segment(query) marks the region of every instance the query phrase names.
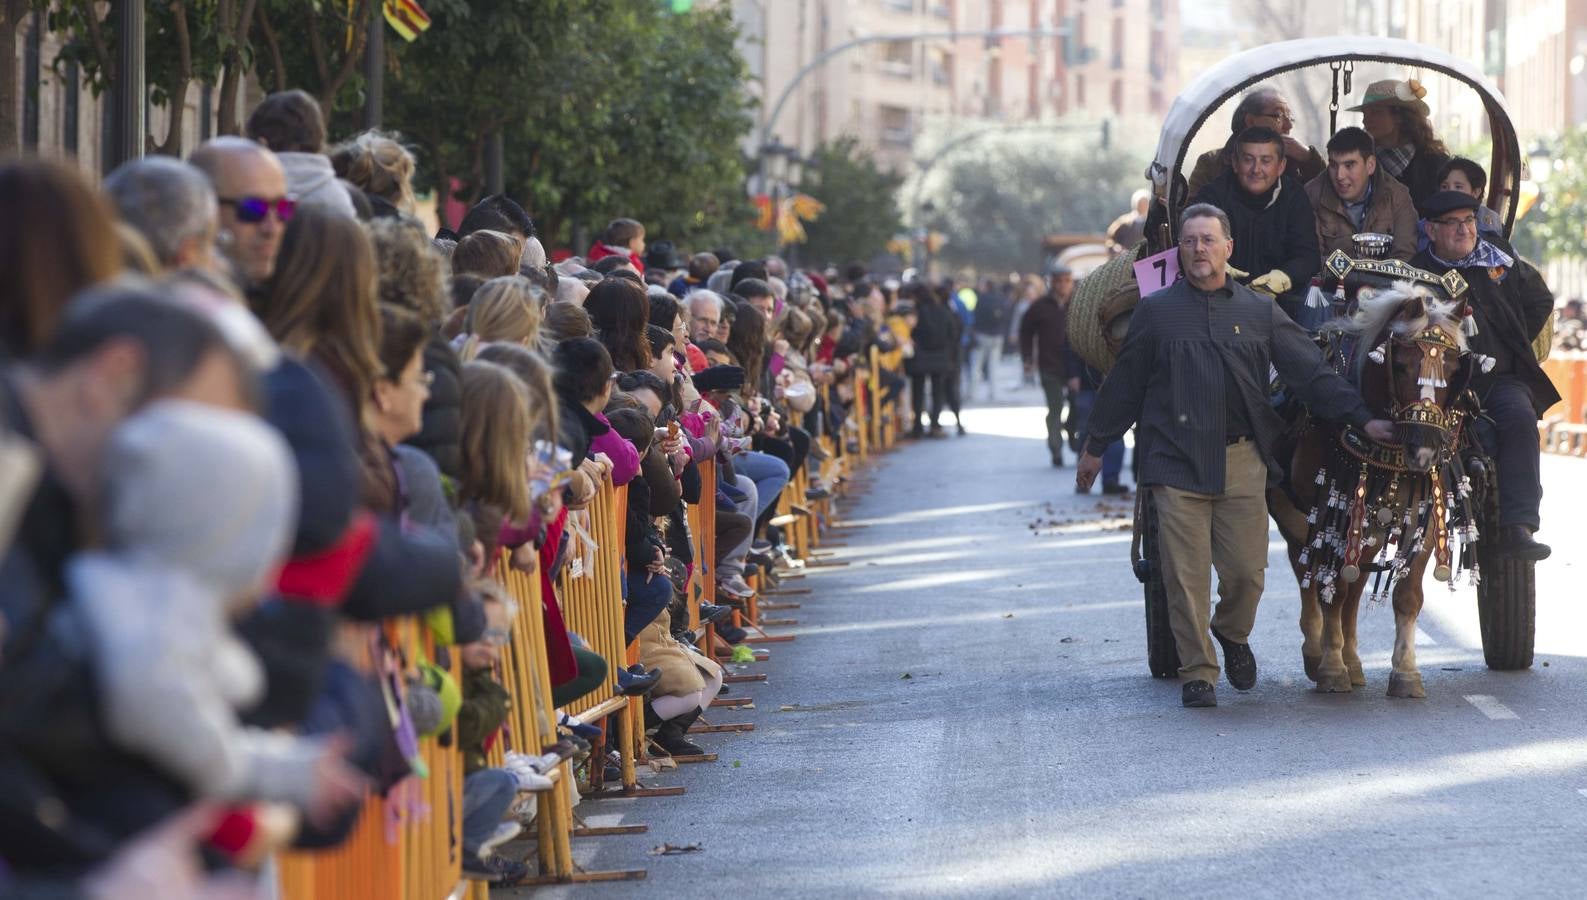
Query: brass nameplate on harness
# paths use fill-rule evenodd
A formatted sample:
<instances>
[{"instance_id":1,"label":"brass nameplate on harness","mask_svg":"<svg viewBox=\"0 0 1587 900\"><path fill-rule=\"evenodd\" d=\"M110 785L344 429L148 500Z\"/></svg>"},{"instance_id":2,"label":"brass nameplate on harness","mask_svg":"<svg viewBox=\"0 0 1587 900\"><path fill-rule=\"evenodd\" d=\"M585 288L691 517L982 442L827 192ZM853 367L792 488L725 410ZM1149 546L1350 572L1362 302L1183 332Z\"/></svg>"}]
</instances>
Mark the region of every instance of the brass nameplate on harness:
<instances>
[{"instance_id":1,"label":"brass nameplate on harness","mask_svg":"<svg viewBox=\"0 0 1587 900\"><path fill-rule=\"evenodd\" d=\"M1345 427L1340 433L1341 446L1356 459L1377 467L1402 472L1407 471L1403 448L1396 446L1386 446L1375 441L1351 427Z\"/></svg>"},{"instance_id":2,"label":"brass nameplate on harness","mask_svg":"<svg viewBox=\"0 0 1587 900\"><path fill-rule=\"evenodd\" d=\"M1352 272L1364 272L1395 280L1405 280L1437 285L1443 288L1451 299L1457 298L1467 290L1467 283L1457 270L1451 270L1440 276L1412 266L1398 259L1375 259L1365 258L1353 259L1341 250L1334 250L1325 261L1324 267L1337 278L1342 279Z\"/></svg>"}]
</instances>

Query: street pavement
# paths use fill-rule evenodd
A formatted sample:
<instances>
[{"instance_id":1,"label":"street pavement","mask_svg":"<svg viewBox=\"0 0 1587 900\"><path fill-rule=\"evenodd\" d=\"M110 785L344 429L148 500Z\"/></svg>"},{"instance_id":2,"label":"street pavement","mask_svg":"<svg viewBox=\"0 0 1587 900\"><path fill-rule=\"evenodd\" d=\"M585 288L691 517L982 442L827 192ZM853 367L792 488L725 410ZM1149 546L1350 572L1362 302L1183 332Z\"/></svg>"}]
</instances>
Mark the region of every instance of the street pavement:
<instances>
[{"instance_id":1,"label":"street pavement","mask_svg":"<svg viewBox=\"0 0 1587 900\"><path fill-rule=\"evenodd\" d=\"M1261 670L1256 690L1239 694L1222 681L1216 710L1182 710L1177 682L1153 680L1146 670L1141 589L1129 571L1129 503L1074 495L1072 469L1047 465L1039 391L1022 387L965 413L970 436L909 444L873 465L870 492L848 506L848 522L861 525L831 557L849 564L809 571L792 643L770 645L769 682L732 688L754 698L754 710L713 710L712 722L754 722L753 734L698 736L721 760L648 776L648 784L686 786L687 796L586 802L578 809L591 825L647 823L646 835L575 839L575 857L588 870L648 868L648 881L546 889L536 896L999 897L1122 897L1207 896L1581 897L1587 864L1587 639L1578 549L1587 508L1587 461L1545 456L1544 532L1555 556L1539 566L1537 663L1527 673L1491 673L1483 665L1474 596L1429 580L1418 651L1428 699L1399 701L1385 696L1394 619L1388 606L1363 608L1359 642L1369 684L1350 695L1313 694L1301 666L1297 590L1274 532L1267 590L1252 639ZM680 855L652 855L664 844L701 848Z\"/></svg>"}]
</instances>

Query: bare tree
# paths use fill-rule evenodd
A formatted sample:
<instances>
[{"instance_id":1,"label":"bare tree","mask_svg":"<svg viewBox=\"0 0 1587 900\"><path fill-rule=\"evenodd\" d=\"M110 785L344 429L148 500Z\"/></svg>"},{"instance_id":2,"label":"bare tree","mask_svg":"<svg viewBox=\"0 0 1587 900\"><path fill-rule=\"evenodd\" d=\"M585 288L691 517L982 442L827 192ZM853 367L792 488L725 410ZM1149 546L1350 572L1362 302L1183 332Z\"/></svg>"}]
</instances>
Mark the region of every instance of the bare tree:
<instances>
[{"instance_id":1,"label":"bare tree","mask_svg":"<svg viewBox=\"0 0 1587 900\"><path fill-rule=\"evenodd\" d=\"M1283 41L1330 34L1337 31L1337 10L1320 8L1334 6L1301 0L1237 0L1236 11L1256 26L1259 39L1264 43ZM1315 70L1303 70L1278 77L1274 81L1289 101L1300 128L1297 137L1320 144L1327 139L1329 124L1326 88L1319 91Z\"/></svg>"}]
</instances>

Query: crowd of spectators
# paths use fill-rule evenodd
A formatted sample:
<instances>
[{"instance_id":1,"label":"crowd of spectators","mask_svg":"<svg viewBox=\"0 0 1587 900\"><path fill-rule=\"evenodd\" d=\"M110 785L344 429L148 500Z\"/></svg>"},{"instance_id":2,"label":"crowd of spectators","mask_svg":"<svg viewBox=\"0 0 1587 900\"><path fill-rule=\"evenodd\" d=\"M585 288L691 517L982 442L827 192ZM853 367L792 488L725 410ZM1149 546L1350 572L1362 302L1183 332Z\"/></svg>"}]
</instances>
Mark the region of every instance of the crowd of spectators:
<instances>
[{"instance_id":1,"label":"crowd of spectators","mask_svg":"<svg viewBox=\"0 0 1587 900\"><path fill-rule=\"evenodd\" d=\"M453 229L432 236L416 216L413 156L396 135L368 132L328 147L321 110L305 92L274 93L252 112L244 136L214 137L187 156L130 161L96 185L74 168L31 158L0 165L0 550L0 896L175 896L257 876L277 851L343 842L368 791L385 792L414 773L414 738L449 733L467 762L460 804L465 875L500 885L525 878L526 868L497 850L520 831L523 793L545 787L547 766L589 753L593 727L567 717L559 744L491 769L484 755L513 701L495 673L514 616L541 615L555 704L560 708L604 685L641 697L655 744L674 754L698 753L688 728L722 688L722 667L697 649L681 587L700 566L716 581L720 606L702 605L699 618L731 645L746 638L729 614L754 596L748 573L770 580L791 561L776 502L801 468L811 474L806 501L825 497L818 461L851 450L858 435L852 372L872 351L901 353L880 289L859 270L834 279L719 249L683 257L631 218L614 218L587 253L550 265L530 215L506 195L481 198ZM563 624L557 576L578 555L569 515L590 505L605 484L626 486L623 628L641 663L612 666ZM408 660L380 624L422 615L443 659ZM491 576L501 564L538 575L545 609L520 611ZM716 560L695 560L688 503L716 506ZM443 674L456 656L462 684Z\"/></svg>"}]
</instances>

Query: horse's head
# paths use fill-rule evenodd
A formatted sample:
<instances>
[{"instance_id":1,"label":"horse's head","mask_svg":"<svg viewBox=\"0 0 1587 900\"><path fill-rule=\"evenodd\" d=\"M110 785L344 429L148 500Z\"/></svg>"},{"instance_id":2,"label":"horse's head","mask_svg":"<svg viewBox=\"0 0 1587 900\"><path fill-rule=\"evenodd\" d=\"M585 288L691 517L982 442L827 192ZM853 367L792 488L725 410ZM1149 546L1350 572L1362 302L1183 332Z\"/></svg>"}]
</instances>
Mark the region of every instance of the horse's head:
<instances>
[{"instance_id":1,"label":"horse's head","mask_svg":"<svg viewBox=\"0 0 1587 900\"><path fill-rule=\"evenodd\" d=\"M1472 361L1461 326L1463 303L1440 301L1430 291L1403 282L1359 301L1356 316L1363 336L1374 335L1362 362L1359 382L1363 398L1374 413L1393 419L1408 468L1425 473L1449 450L1459 415L1453 408L1470 379Z\"/></svg>"}]
</instances>

